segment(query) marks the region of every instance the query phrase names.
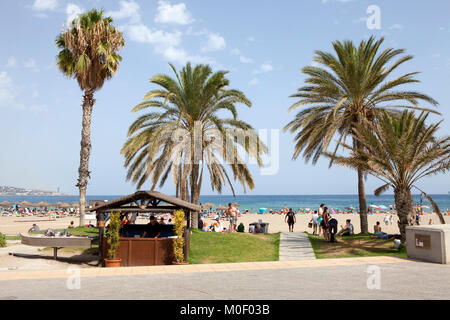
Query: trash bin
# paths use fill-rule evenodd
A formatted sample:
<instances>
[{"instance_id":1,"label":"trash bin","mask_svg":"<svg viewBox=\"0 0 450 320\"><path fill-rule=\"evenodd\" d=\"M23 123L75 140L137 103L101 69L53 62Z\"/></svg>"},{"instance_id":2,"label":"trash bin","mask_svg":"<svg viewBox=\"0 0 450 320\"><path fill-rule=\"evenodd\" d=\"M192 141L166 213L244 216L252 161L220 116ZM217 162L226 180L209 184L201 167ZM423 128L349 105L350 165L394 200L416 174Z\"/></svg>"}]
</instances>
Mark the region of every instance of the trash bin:
<instances>
[{"instance_id":1,"label":"trash bin","mask_svg":"<svg viewBox=\"0 0 450 320\"><path fill-rule=\"evenodd\" d=\"M437 263L446 264L450 264L450 224L446 224L442 225L415 226L406 227L406 238L407 254L408 258Z\"/></svg>"}]
</instances>

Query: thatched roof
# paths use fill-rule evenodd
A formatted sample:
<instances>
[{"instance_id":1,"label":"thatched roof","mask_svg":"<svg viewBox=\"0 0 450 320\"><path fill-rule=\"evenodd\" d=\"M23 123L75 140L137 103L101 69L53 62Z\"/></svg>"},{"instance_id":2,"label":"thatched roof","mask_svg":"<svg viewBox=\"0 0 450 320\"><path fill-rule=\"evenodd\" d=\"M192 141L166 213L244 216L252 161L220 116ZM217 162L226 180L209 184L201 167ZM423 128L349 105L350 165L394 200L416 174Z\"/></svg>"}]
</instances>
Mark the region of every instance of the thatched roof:
<instances>
[{"instance_id":1,"label":"thatched roof","mask_svg":"<svg viewBox=\"0 0 450 320\"><path fill-rule=\"evenodd\" d=\"M203 209L215 208L216 207L215 204L211 203L204 203L206 204L202 204L201 207Z\"/></svg>"},{"instance_id":2,"label":"thatched roof","mask_svg":"<svg viewBox=\"0 0 450 320\"><path fill-rule=\"evenodd\" d=\"M40 201L42 202L40 202L36 205L39 207L49 207L52 205L46 202Z\"/></svg>"},{"instance_id":3,"label":"thatched roof","mask_svg":"<svg viewBox=\"0 0 450 320\"><path fill-rule=\"evenodd\" d=\"M185 209L190 211L199 212L201 208L197 205L179 199L175 197L169 196L156 191L137 191L136 193L105 203L90 209L91 212L106 211L113 209L120 209L135 208L145 210L152 208L162 208ZM169 205L159 205L160 202L164 202Z\"/></svg>"},{"instance_id":4,"label":"thatched roof","mask_svg":"<svg viewBox=\"0 0 450 320\"><path fill-rule=\"evenodd\" d=\"M7 208L11 207L15 204L7 201L4 201L0 203L0 207Z\"/></svg>"},{"instance_id":5,"label":"thatched roof","mask_svg":"<svg viewBox=\"0 0 450 320\"><path fill-rule=\"evenodd\" d=\"M26 201L24 201L19 204L23 207L29 207L33 206L33 204L25 200Z\"/></svg>"}]
</instances>

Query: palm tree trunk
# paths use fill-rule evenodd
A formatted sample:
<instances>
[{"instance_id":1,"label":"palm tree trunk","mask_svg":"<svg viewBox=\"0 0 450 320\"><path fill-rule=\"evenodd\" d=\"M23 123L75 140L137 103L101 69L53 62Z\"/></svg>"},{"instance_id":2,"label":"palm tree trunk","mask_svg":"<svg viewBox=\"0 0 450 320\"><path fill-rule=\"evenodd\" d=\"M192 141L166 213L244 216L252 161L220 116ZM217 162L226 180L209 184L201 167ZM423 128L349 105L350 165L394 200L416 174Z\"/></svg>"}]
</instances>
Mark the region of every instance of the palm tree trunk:
<instances>
[{"instance_id":1,"label":"palm tree trunk","mask_svg":"<svg viewBox=\"0 0 450 320\"><path fill-rule=\"evenodd\" d=\"M91 118L92 114L93 106L95 102L94 95L94 90L86 90L83 99L83 103L82 107L83 111L82 125L81 140L80 163L79 170L78 169L79 175L78 181L76 186L79 188L80 201L80 226L84 225L85 210L86 204L86 193L88 181L90 177L89 166L89 161L91 149L90 135L91 123Z\"/></svg>"},{"instance_id":2,"label":"palm tree trunk","mask_svg":"<svg viewBox=\"0 0 450 320\"><path fill-rule=\"evenodd\" d=\"M197 164L193 164L191 175L191 203L198 204L198 194L197 190L198 186L198 175L199 165ZM193 212L191 216L192 218L191 224L192 228L197 229L198 227L198 217L199 213L197 212Z\"/></svg>"},{"instance_id":3,"label":"palm tree trunk","mask_svg":"<svg viewBox=\"0 0 450 320\"><path fill-rule=\"evenodd\" d=\"M365 188L364 176L364 172L358 168L357 172L358 176L358 191L359 203L360 221L361 233L368 233L368 227L367 206ZM361 148L361 144L357 141L354 140L353 143L354 148L359 149Z\"/></svg>"},{"instance_id":4,"label":"palm tree trunk","mask_svg":"<svg viewBox=\"0 0 450 320\"><path fill-rule=\"evenodd\" d=\"M368 233L368 225L367 208L364 177L364 172L358 169L358 193L359 199L360 219L361 233Z\"/></svg>"},{"instance_id":5,"label":"palm tree trunk","mask_svg":"<svg viewBox=\"0 0 450 320\"><path fill-rule=\"evenodd\" d=\"M403 190L401 189L395 189L394 192L394 196L397 214L399 218L398 225L400 230L402 243L406 243L406 227L409 226L414 225L415 219L413 209L413 200L410 189Z\"/></svg>"}]
</instances>

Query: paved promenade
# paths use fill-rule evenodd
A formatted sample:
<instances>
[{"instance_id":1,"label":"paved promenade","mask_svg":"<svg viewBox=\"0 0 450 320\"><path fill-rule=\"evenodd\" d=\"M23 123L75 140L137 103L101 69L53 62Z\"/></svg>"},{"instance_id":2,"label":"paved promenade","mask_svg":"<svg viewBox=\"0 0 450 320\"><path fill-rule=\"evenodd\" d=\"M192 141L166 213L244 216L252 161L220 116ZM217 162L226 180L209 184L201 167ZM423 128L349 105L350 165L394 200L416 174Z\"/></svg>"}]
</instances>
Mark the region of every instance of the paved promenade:
<instances>
[{"instance_id":1,"label":"paved promenade","mask_svg":"<svg viewBox=\"0 0 450 320\"><path fill-rule=\"evenodd\" d=\"M331 259L224 264L119 268L115 269L89 268L74 270L32 271L9 271L0 273L1 299L199 299L323 299L447 299L450 295L450 266L417 262L391 257L369 257L365 258ZM370 289L367 284L376 269L380 287ZM73 287L75 273L79 272L79 290Z\"/></svg>"},{"instance_id":2,"label":"paved promenade","mask_svg":"<svg viewBox=\"0 0 450 320\"><path fill-rule=\"evenodd\" d=\"M311 244L306 233L302 232L282 232L280 235L279 260L284 261L313 260L315 257Z\"/></svg>"}]
</instances>

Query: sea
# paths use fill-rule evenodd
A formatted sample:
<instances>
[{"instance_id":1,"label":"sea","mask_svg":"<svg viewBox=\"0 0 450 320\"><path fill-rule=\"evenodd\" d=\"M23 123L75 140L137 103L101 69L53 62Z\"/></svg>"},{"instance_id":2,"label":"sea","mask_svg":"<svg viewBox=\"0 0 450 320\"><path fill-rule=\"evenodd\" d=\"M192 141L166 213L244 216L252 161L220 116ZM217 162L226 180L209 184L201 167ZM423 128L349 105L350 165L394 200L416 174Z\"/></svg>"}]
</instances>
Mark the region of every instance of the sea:
<instances>
[{"instance_id":1,"label":"sea","mask_svg":"<svg viewBox=\"0 0 450 320\"><path fill-rule=\"evenodd\" d=\"M358 195L239 195L235 196L229 195L202 195L200 198L200 203L212 203L217 206L235 202L240 204L239 211L247 210L256 212L261 208L277 210L281 210L284 207L296 209L317 209L322 202L329 208L344 210L347 207L359 208ZM18 202L27 201L33 203L37 203L43 201L51 204L58 202L73 203L79 200L78 196L0 196L0 201ZM389 207L389 205L394 205L394 195L386 194L377 197L373 195L367 195L367 204L382 205ZM446 211L450 208L450 194L437 194L435 195L430 195L439 207L442 213ZM124 195L88 195L86 200L106 200L111 201ZM427 206L424 211L432 211L432 207L428 201L419 195L413 195L414 204L421 204Z\"/></svg>"}]
</instances>

